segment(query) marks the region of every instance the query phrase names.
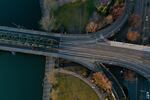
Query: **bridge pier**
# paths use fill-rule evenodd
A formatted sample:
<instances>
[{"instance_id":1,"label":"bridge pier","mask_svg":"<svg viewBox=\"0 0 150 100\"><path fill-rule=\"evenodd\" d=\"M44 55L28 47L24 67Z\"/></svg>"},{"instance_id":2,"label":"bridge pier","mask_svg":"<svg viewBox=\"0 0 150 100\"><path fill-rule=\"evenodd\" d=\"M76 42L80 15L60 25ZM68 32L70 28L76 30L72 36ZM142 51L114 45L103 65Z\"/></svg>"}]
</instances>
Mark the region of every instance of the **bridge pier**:
<instances>
[{"instance_id":1,"label":"bridge pier","mask_svg":"<svg viewBox=\"0 0 150 100\"><path fill-rule=\"evenodd\" d=\"M49 57L51 56L47 57L49 56L46 57L45 70L45 74L43 82L44 83L43 86L43 96L42 100L50 100L50 93L52 86L49 81L49 76L52 72L54 68L55 64L55 58L53 57Z\"/></svg>"}]
</instances>

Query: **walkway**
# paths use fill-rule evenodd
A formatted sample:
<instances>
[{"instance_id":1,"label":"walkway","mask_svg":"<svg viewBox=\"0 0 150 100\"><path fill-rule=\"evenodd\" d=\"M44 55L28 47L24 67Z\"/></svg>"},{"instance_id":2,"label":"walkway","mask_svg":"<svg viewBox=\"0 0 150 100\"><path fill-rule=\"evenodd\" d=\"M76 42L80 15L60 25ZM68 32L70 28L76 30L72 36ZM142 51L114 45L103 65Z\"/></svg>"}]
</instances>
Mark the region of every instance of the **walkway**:
<instances>
[{"instance_id":1,"label":"walkway","mask_svg":"<svg viewBox=\"0 0 150 100\"><path fill-rule=\"evenodd\" d=\"M50 83L49 84L48 76L51 72L52 71L53 71L55 64L55 58L51 57L46 57L46 61L45 70L45 75L44 82L43 86L44 84L43 89L43 99L41 100L50 100L50 95L51 87L52 87Z\"/></svg>"}]
</instances>

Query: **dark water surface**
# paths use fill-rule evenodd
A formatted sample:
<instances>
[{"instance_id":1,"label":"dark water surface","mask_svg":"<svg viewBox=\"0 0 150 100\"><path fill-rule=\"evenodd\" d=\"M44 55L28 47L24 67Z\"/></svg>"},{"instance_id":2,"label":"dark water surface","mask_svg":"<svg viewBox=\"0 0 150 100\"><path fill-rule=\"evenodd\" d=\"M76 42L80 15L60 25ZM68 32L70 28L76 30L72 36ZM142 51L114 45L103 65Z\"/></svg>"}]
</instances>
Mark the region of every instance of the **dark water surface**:
<instances>
[{"instance_id":1,"label":"dark water surface","mask_svg":"<svg viewBox=\"0 0 150 100\"><path fill-rule=\"evenodd\" d=\"M5 26L11 26L16 27L15 24L23 26L26 28L34 29L38 29L39 27L39 25L38 25L41 15L39 3L39 0L0 0L0 25Z\"/></svg>"},{"instance_id":2,"label":"dark water surface","mask_svg":"<svg viewBox=\"0 0 150 100\"><path fill-rule=\"evenodd\" d=\"M45 58L46 57L39 56L16 53L16 55L13 55L9 52L0 51L0 100L41 100L42 98L42 83L44 74ZM0 25L5 26L17 27L16 26L15 24L23 26L26 28L31 29L39 29L39 25L38 25L41 15L40 11L39 0L0 0Z\"/></svg>"},{"instance_id":3,"label":"dark water surface","mask_svg":"<svg viewBox=\"0 0 150 100\"><path fill-rule=\"evenodd\" d=\"M11 52L2 52L1 50L0 55L0 100L41 100L42 96L42 83L44 74L44 70L45 58L40 56L31 55L16 53L16 55L12 55Z\"/></svg>"}]
</instances>

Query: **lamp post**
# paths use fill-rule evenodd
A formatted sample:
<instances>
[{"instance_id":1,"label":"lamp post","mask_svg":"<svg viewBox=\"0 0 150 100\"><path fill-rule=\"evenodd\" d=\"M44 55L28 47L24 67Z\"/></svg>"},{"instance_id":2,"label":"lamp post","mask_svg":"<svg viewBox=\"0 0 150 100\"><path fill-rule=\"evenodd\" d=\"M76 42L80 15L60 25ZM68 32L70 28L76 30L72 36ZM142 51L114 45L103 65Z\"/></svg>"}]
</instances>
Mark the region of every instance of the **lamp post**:
<instances>
[{"instance_id":1,"label":"lamp post","mask_svg":"<svg viewBox=\"0 0 150 100\"><path fill-rule=\"evenodd\" d=\"M136 100L139 98L137 97L138 95L137 96L138 92L138 77L136 77Z\"/></svg>"}]
</instances>

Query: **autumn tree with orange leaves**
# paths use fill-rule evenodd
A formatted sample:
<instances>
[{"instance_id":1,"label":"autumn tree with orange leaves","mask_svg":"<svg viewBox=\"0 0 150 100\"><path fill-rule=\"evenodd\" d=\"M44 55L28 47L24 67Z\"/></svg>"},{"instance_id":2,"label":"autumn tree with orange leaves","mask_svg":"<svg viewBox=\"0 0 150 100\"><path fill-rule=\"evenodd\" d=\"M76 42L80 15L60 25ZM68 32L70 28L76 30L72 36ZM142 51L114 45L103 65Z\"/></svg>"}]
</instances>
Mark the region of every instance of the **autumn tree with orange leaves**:
<instances>
[{"instance_id":1,"label":"autumn tree with orange leaves","mask_svg":"<svg viewBox=\"0 0 150 100\"><path fill-rule=\"evenodd\" d=\"M122 14L124 10L124 4L118 4L116 5L112 8L112 12L111 13L113 17L114 21L115 20L121 15L122 15Z\"/></svg>"},{"instance_id":2,"label":"autumn tree with orange leaves","mask_svg":"<svg viewBox=\"0 0 150 100\"><path fill-rule=\"evenodd\" d=\"M109 82L109 79L105 76L106 75L101 72L97 72L93 74L92 78L94 82L97 86L101 88L105 91L110 94L112 91L112 84L110 80Z\"/></svg>"},{"instance_id":3,"label":"autumn tree with orange leaves","mask_svg":"<svg viewBox=\"0 0 150 100\"><path fill-rule=\"evenodd\" d=\"M129 21L130 29L127 34L127 39L130 41L134 42L140 39L140 35L139 31L141 23L141 19L139 15L137 15L133 14L130 18ZM131 30L134 29L134 31Z\"/></svg>"},{"instance_id":4,"label":"autumn tree with orange leaves","mask_svg":"<svg viewBox=\"0 0 150 100\"><path fill-rule=\"evenodd\" d=\"M134 28L138 28L140 26L141 20L140 16L138 15L132 15L129 20L129 22L130 26Z\"/></svg>"}]
</instances>

